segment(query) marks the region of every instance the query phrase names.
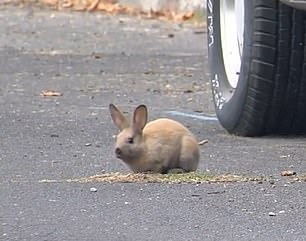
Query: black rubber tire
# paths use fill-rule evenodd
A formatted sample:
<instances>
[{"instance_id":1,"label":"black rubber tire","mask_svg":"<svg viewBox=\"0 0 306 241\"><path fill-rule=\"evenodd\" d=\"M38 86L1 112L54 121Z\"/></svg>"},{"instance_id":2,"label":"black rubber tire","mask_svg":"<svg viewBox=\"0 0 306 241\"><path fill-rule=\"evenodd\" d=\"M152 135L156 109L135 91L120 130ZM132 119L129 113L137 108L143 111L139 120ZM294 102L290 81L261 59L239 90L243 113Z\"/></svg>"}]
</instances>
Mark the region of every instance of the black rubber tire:
<instances>
[{"instance_id":1,"label":"black rubber tire","mask_svg":"<svg viewBox=\"0 0 306 241\"><path fill-rule=\"evenodd\" d=\"M220 122L227 131L234 134L245 136L258 136L270 134L306 134L306 128L306 12L294 9L275 0L244 0L245 11L244 29L244 43L241 68L236 89L231 89L224 69L220 32L219 0L207 0L208 50L208 59L211 76L212 89L217 115Z\"/></svg>"}]
</instances>

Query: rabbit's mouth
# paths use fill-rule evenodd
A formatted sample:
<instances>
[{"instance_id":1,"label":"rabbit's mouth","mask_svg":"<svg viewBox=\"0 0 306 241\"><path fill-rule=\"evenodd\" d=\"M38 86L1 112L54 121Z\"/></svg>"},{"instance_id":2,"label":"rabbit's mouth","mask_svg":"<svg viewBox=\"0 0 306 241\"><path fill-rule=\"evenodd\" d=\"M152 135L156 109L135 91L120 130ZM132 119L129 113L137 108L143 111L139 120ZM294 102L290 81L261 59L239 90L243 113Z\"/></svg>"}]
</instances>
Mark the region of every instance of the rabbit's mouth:
<instances>
[{"instance_id":1,"label":"rabbit's mouth","mask_svg":"<svg viewBox=\"0 0 306 241\"><path fill-rule=\"evenodd\" d=\"M116 148L115 150L115 154L117 158L122 159L123 155L123 153L121 149L120 148Z\"/></svg>"},{"instance_id":2,"label":"rabbit's mouth","mask_svg":"<svg viewBox=\"0 0 306 241\"><path fill-rule=\"evenodd\" d=\"M120 159L122 159L122 154L117 154L116 152L116 157Z\"/></svg>"}]
</instances>

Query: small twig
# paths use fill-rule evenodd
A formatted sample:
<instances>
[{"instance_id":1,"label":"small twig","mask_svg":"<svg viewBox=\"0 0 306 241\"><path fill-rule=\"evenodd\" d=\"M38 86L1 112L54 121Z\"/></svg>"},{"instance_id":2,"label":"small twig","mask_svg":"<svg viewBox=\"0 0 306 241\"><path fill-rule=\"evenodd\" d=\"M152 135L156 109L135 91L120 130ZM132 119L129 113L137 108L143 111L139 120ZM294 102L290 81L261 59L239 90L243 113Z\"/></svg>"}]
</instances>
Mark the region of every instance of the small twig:
<instances>
[{"instance_id":1,"label":"small twig","mask_svg":"<svg viewBox=\"0 0 306 241\"><path fill-rule=\"evenodd\" d=\"M198 142L198 145L203 145L209 142L207 141L209 140L204 139L206 140L200 140L202 141Z\"/></svg>"}]
</instances>

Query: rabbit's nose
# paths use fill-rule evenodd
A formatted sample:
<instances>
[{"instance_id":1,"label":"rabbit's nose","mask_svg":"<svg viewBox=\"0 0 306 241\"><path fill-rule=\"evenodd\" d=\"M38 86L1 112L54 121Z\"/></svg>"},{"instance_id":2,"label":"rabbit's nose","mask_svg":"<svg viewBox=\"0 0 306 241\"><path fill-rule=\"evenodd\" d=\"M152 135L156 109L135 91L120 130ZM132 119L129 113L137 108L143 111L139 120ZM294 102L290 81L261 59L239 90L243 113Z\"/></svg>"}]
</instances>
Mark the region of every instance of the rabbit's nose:
<instances>
[{"instance_id":1,"label":"rabbit's nose","mask_svg":"<svg viewBox=\"0 0 306 241\"><path fill-rule=\"evenodd\" d=\"M119 148L115 148L115 153L117 157L120 157L122 153L121 149Z\"/></svg>"}]
</instances>

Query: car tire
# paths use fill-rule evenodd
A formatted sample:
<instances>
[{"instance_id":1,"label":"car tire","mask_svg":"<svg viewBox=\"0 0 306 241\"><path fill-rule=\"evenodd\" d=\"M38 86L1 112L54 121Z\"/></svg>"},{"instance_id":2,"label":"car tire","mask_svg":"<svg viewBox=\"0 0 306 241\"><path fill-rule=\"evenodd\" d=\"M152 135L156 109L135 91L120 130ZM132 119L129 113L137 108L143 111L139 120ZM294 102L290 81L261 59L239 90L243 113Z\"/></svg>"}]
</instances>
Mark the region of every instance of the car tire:
<instances>
[{"instance_id":1,"label":"car tire","mask_svg":"<svg viewBox=\"0 0 306 241\"><path fill-rule=\"evenodd\" d=\"M306 134L306 128L306 12L294 9L275 0L239 0L207 0L208 52L208 60L211 79L213 98L217 116L222 126L230 133L245 136L258 136L270 134ZM242 20L243 32L239 26L233 27L233 14L244 16ZM237 60L231 54L238 44L239 58L235 67L230 67ZM242 31L243 43L239 43L239 34L237 30ZM232 9L242 8L242 15ZM238 41L231 41L231 33ZM227 18L227 11L229 12L231 18ZM225 46L233 42L234 45ZM231 4L224 7L227 3Z\"/></svg>"}]
</instances>

